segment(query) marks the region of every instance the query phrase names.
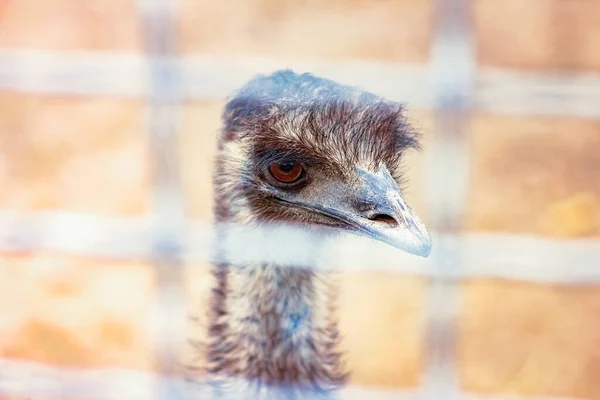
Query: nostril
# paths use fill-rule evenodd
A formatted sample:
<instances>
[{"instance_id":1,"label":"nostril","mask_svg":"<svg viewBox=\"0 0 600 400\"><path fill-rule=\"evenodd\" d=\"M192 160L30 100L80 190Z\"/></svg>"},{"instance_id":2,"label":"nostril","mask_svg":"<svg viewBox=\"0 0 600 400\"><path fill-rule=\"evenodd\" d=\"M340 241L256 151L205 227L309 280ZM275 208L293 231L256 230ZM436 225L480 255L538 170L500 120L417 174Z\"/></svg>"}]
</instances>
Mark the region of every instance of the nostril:
<instances>
[{"instance_id":1,"label":"nostril","mask_svg":"<svg viewBox=\"0 0 600 400\"><path fill-rule=\"evenodd\" d=\"M389 215L385 214L375 214L373 215L368 217L368 219L377 222L381 222L394 227L398 225L398 221L393 217Z\"/></svg>"}]
</instances>

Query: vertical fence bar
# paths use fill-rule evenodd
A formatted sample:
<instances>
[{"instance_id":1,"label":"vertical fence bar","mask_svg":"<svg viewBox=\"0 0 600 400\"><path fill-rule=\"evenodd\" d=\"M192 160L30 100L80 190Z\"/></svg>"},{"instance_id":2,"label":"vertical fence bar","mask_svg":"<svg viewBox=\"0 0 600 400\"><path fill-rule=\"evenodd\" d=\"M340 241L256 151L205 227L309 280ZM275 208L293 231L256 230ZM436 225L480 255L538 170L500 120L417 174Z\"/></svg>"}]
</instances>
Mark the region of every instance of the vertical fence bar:
<instances>
[{"instance_id":1,"label":"vertical fence bar","mask_svg":"<svg viewBox=\"0 0 600 400\"><path fill-rule=\"evenodd\" d=\"M148 93L148 107L149 139L153 186L152 210L153 232L153 248L152 257L157 279L157 305L153 328L155 337L157 370L165 379L159 379L157 390L157 398L173 400L182 397L173 383L178 372L177 353L178 337L185 332L184 295L182 276L181 254L185 216L182 192L180 185L180 167L178 131L181 96L181 75L178 68L176 36L174 32L178 8L175 0L139 0L139 9L148 60L150 87Z\"/></svg>"},{"instance_id":2,"label":"vertical fence bar","mask_svg":"<svg viewBox=\"0 0 600 400\"><path fill-rule=\"evenodd\" d=\"M451 241L451 234L460 231L468 183L468 155L465 124L470 104L472 87L474 80L474 55L470 24L469 4L467 0L436 0L435 36L430 59L430 80L435 99L436 119L436 132L432 148L429 154L426 198L432 227L441 234L436 246L434 262L436 273L430 284L428 303L426 351L427 368L423 388L424 399L452 399L460 398L460 386L457 362L457 319L459 307L459 290L455 279L461 264L460 242Z\"/></svg>"}]
</instances>

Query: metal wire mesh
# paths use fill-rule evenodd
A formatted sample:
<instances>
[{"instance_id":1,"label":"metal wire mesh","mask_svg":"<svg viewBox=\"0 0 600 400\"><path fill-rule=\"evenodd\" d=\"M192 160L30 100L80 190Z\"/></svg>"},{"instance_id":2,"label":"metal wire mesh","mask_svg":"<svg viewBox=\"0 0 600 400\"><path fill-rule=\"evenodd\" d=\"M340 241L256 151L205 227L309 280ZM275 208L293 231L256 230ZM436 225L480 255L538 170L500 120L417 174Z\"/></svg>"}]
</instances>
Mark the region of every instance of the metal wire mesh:
<instances>
[{"instance_id":1,"label":"metal wire mesh","mask_svg":"<svg viewBox=\"0 0 600 400\"><path fill-rule=\"evenodd\" d=\"M394 100L408 101L410 105L437 111L438 139L431 154L427 198L436 234L434 252L429 260L417 260L377 244L360 242L333 245L329 257L345 268L390 268L395 271L428 276L432 282L429 303L426 377L422 392L374 392L348 387L343 398L478 398L461 392L455 365L456 316L459 308L455 283L462 278L488 276L531 281L586 284L600 281L600 275L593 260L600 259L600 250L595 240L578 240L567 243L525 236L492 234L465 234L458 231L467 184L468 161L465 149L465 113L472 109L506 113L600 117L600 75L565 76L520 73L498 70L475 70L467 1L437 1L438 29L429 67L372 63L307 62L295 64L300 68L346 83L360 86ZM177 1L138 1L146 45L147 56L84 53L62 54L36 51L10 50L0 51L0 89L36 93L98 94L149 98L147 111L153 175L153 211L150 219L116 219L64 213L36 214L25 217L8 212L0 214L0 250L7 251L46 249L94 257L127 259L143 258L152 260L159 275L156 343L164 379L160 381L159 396L170 399L179 396L173 357L183 318L183 300L180 295L182 258L214 263L210 250L213 227L189 225L185 220L177 147L181 101L220 99L253 75L281 68L283 61L258 58L239 60L213 56L179 57L172 29ZM156 394L152 375L117 370L81 372L0 359L0 394L33 397L149 398ZM272 253L268 229L263 232L241 232L228 253L261 259L282 256ZM312 250L310 236L305 237L296 248L295 260ZM253 244L252 237L263 238Z\"/></svg>"}]
</instances>

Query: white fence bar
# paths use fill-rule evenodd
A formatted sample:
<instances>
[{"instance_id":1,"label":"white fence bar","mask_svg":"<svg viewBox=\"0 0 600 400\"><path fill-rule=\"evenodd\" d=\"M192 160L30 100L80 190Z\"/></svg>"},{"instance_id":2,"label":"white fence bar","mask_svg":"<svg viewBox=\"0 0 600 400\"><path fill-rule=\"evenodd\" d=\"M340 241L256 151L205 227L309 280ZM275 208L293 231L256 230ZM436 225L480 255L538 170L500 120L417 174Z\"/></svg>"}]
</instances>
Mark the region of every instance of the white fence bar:
<instances>
[{"instance_id":1,"label":"white fence bar","mask_svg":"<svg viewBox=\"0 0 600 400\"><path fill-rule=\"evenodd\" d=\"M79 400L83 398L91 400L147 400L153 398L153 391L157 381L164 381L168 378L145 372L125 369L86 369L60 368L37 363L0 358L0 396L28 398L54 398L68 400ZM341 391L340 400L360 400L365 399L388 400L415 400L419 399L417 390L385 389L349 385ZM575 398L523 396L487 396L470 393L461 393L461 400L584 400ZM204 399L205 397L198 396L199 386L170 378L171 385L177 387L191 399Z\"/></svg>"},{"instance_id":2,"label":"white fence bar","mask_svg":"<svg viewBox=\"0 0 600 400\"><path fill-rule=\"evenodd\" d=\"M376 62L372 61L335 61L293 62L280 59L252 57L241 58L198 54L178 58L160 57L154 63L163 64L163 69L178 68L182 73L182 99L187 100L221 100L254 75L267 73L282 68L292 68L298 71L308 71L368 90L393 100L407 102L410 108L433 109L435 104L434 89L427 65ZM33 93L76 95L108 95L138 98L149 96L147 61L144 55L103 52L51 52L36 50L0 49L0 90ZM475 79L472 103L473 109L497 114L516 115L569 115L580 117L599 118L600 112L600 73L535 73L496 68L480 68Z\"/></svg>"},{"instance_id":3,"label":"white fence bar","mask_svg":"<svg viewBox=\"0 0 600 400\"><path fill-rule=\"evenodd\" d=\"M153 386L157 380L167 379L154 374L138 371L122 369L76 369L59 368L37 363L6 359L0 359L0 396L20 396L26 398L54 398L78 400L82 398L93 400L133 400L137 399L146 400L152 397ZM418 399L418 393L412 390L390 389L382 389L349 385L342 390L340 398L345 399L411 400ZM523 396L487 396L468 393L463 393L460 399L469 400L577 400L576 398ZM170 383L174 384L193 398L194 391L198 390L197 386L179 380Z\"/></svg>"},{"instance_id":4,"label":"white fence bar","mask_svg":"<svg viewBox=\"0 0 600 400\"><path fill-rule=\"evenodd\" d=\"M165 64L160 60L177 57L178 45L175 32L180 3L176 0L138 0L138 12L143 34L146 56L145 66L149 71L149 96L146 96L147 104L147 116L151 163L151 174L153 181L152 200L153 222L152 261L157 273L157 298L152 320L153 324L153 335L155 339L156 369L168 378L177 374L178 366L176 350L185 335L186 309L180 305L185 304L181 256L181 245L185 215L180 173L179 139L182 92L181 73L177 65ZM154 399L175 400L182 398L170 379L156 380Z\"/></svg>"},{"instance_id":5,"label":"white fence bar","mask_svg":"<svg viewBox=\"0 0 600 400\"><path fill-rule=\"evenodd\" d=\"M437 240L437 252L431 258L436 275L428 286L425 343L425 370L422 389L422 398L429 400L445 399L456 400L460 397L460 382L457 352L458 340L457 318L460 312L460 293L457 281L447 278L459 274L463 266L463 246L459 235L468 187L469 155L467 141L468 114L473 94L472 88L476 77L475 48L471 34L470 8L467 0L436 0L435 5L435 35L431 48L429 70L435 101L436 134L426 160L427 175L425 197L430 217L430 227L444 233Z\"/></svg>"},{"instance_id":6,"label":"white fence bar","mask_svg":"<svg viewBox=\"0 0 600 400\"><path fill-rule=\"evenodd\" d=\"M600 238L571 239L567 240L544 238L536 236L499 233L465 233L454 235L446 235L444 241L451 251L459 251L463 254L460 272L445 271L443 276L449 279L497 278L545 283L592 285L600 284ZM0 211L0 253L49 252L75 256L119 260L152 260L152 228L154 224L151 218L122 218L59 212L22 215ZM440 235L434 232L432 255L426 259L410 255L385 244L351 235L332 241L322 262L324 268L343 270L377 270L431 277L439 276L433 264L440 250L436 244L440 241ZM277 242L281 236L281 230L232 226L232 238L228 252L233 262L256 261L272 261L284 263L308 264L305 254L313 249L313 233L297 228L287 227L286 240L295 234L294 247L278 251ZM182 251L186 264L204 266L215 261L212 250L214 229L210 224L190 223L184 227L186 243Z\"/></svg>"}]
</instances>

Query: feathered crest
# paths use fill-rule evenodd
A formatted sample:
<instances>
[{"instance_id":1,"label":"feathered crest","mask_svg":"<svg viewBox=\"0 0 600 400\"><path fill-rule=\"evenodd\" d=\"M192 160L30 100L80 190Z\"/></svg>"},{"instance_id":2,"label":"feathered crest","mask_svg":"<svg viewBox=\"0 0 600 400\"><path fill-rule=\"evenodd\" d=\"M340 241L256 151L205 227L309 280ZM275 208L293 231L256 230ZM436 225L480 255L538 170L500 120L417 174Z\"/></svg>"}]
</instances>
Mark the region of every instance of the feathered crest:
<instances>
[{"instance_id":1,"label":"feathered crest","mask_svg":"<svg viewBox=\"0 0 600 400\"><path fill-rule=\"evenodd\" d=\"M385 100L375 95L353 87L341 85L331 80L316 77L307 73L299 75L291 71L280 71L268 76L260 76L252 80L237 93L228 103L223 114L224 126L222 139L226 141L248 139L252 140L254 153L273 150L284 151L330 163L334 162L342 168L359 163L374 164L384 162L389 165L396 165L404 151L409 148L419 148L418 135L406 121L402 104Z\"/></svg>"}]
</instances>

